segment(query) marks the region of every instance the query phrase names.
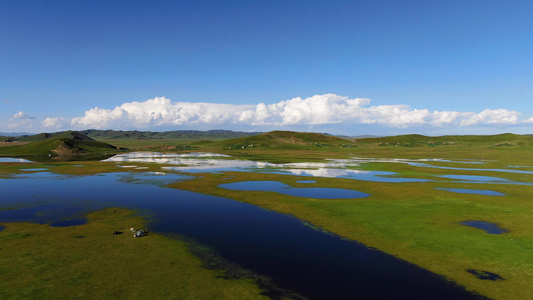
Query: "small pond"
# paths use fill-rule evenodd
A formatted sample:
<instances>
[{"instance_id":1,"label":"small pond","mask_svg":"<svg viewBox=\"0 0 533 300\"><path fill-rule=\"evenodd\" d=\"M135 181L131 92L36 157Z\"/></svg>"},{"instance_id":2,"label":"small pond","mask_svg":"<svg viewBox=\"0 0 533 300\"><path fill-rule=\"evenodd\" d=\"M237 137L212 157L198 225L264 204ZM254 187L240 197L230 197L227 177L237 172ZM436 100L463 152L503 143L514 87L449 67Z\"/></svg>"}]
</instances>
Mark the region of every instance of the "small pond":
<instances>
[{"instance_id":1,"label":"small pond","mask_svg":"<svg viewBox=\"0 0 533 300\"><path fill-rule=\"evenodd\" d=\"M455 188L435 188L438 190L443 190L456 193L475 194L483 195L496 196L503 196L506 194L495 191L489 190L468 189L456 188Z\"/></svg>"},{"instance_id":2,"label":"small pond","mask_svg":"<svg viewBox=\"0 0 533 300\"><path fill-rule=\"evenodd\" d=\"M490 234L500 234L504 233L509 232L509 230L501 228L496 224L494 223L483 221L472 220L468 221L464 221L459 224L463 225L476 228L481 229L485 231Z\"/></svg>"},{"instance_id":3,"label":"small pond","mask_svg":"<svg viewBox=\"0 0 533 300\"><path fill-rule=\"evenodd\" d=\"M254 191L275 192L291 196L311 198L322 199L338 199L363 198L371 195L357 191L345 189L312 187L300 188L292 187L283 183L275 181L247 181L245 182L237 182L218 185L219 187L232 190L249 191Z\"/></svg>"},{"instance_id":4,"label":"small pond","mask_svg":"<svg viewBox=\"0 0 533 300\"><path fill-rule=\"evenodd\" d=\"M31 161L24 159L20 158L4 157L0 157L0 163L14 163L12 162L19 163L31 163Z\"/></svg>"},{"instance_id":5,"label":"small pond","mask_svg":"<svg viewBox=\"0 0 533 300\"><path fill-rule=\"evenodd\" d=\"M44 172L15 175L7 179L0 179L2 221L25 221L66 225L59 222L81 222L80 213L108 207L123 207L149 211L149 230L170 235L176 233L192 238L202 244L212 248L224 258L245 268L270 278L277 286L295 291L311 299L481 299L462 288L428 271L379 251L370 249L359 243L342 239L336 236L315 230L293 217L229 199L162 187L169 180L177 181L188 177L174 174L130 173L112 173L89 176L67 176ZM129 224L121 224L125 228L130 228Z\"/></svg>"},{"instance_id":6,"label":"small pond","mask_svg":"<svg viewBox=\"0 0 533 300\"><path fill-rule=\"evenodd\" d=\"M506 169L490 169L468 168L463 168L453 167L439 166L431 165L423 163L409 162L407 164L418 167L435 168L441 169L458 170L479 171L501 172L513 173L528 174L533 174L533 171L520 170Z\"/></svg>"},{"instance_id":7,"label":"small pond","mask_svg":"<svg viewBox=\"0 0 533 300\"><path fill-rule=\"evenodd\" d=\"M511 181L507 179L496 177L487 176L471 175L441 175L440 177L452 179L468 181L472 182L487 183L510 183Z\"/></svg>"}]
</instances>

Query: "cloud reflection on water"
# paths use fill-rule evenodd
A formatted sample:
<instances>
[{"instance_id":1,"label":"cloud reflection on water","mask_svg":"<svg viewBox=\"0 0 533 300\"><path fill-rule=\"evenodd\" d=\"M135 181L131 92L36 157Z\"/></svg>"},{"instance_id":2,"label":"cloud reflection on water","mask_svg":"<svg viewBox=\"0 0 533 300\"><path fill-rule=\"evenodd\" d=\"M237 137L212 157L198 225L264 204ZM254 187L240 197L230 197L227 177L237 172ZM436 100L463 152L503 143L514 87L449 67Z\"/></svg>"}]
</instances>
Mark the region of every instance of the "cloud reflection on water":
<instances>
[{"instance_id":1,"label":"cloud reflection on water","mask_svg":"<svg viewBox=\"0 0 533 300\"><path fill-rule=\"evenodd\" d=\"M211 153L183 153L185 154L150 152L132 152L114 156L105 160L118 163L151 163L167 165L161 169L172 171L188 173L217 172L235 171L248 172L259 172L316 177L341 178L380 182L423 182L432 181L427 179L400 177L396 172L360 170L361 164L374 163L404 163L415 167L470 171L488 171L533 174L533 171L506 169L495 169L463 168L433 165L430 162L447 163L484 164L484 161L468 160L428 159L399 159L365 158L355 157L348 159L328 159L323 162L275 163L244 160L235 158L228 155ZM453 175L439 177L460 180L470 180L472 178L453 178ZM510 180L502 179L497 182L513 183ZM487 180L491 182L496 180Z\"/></svg>"},{"instance_id":2,"label":"cloud reflection on water","mask_svg":"<svg viewBox=\"0 0 533 300\"><path fill-rule=\"evenodd\" d=\"M166 166L161 169L189 173L214 172L235 171L258 172L265 172L277 174L289 174L301 176L323 177L336 178L348 178L367 181L388 182L412 182L429 181L425 179L393 177L397 174L393 172L360 170L352 169L360 166L360 161L348 159L327 160L323 162L288 163L280 164L235 159L227 155L207 153L167 154L152 152L134 152L130 153L117 155L104 161L132 163L132 162L143 163L155 163L175 166Z\"/></svg>"}]
</instances>

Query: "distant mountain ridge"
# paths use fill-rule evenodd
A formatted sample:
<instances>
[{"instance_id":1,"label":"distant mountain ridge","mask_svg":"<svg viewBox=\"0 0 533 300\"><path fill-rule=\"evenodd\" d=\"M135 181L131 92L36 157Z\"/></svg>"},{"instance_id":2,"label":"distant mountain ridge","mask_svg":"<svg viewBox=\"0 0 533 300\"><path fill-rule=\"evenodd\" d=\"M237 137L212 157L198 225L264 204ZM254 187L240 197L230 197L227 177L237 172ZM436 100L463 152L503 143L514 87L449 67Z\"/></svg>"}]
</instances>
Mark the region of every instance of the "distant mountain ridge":
<instances>
[{"instance_id":1,"label":"distant mountain ridge","mask_svg":"<svg viewBox=\"0 0 533 300\"><path fill-rule=\"evenodd\" d=\"M89 130L71 131L65 131L50 133L42 133L33 135L13 136L8 136L15 140L21 142L34 142L41 141L52 138L71 138L75 140L118 140L122 139L133 140L172 139L182 139L186 138L201 139L226 139L251 136L260 134L263 132L246 132L226 130L211 130L207 131L191 130L180 130L160 132L146 131L139 131L105 130L87 129Z\"/></svg>"},{"instance_id":2,"label":"distant mountain ridge","mask_svg":"<svg viewBox=\"0 0 533 300\"><path fill-rule=\"evenodd\" d=\"M23 142L34 142L43 141L49 139L62 138L66 138L75 140L94 141L96 141L85 134L81 132L75 131L62 131L64 132L48 133L42 133L34 135L21 137L17 139L18 141Z\"/></svg>"},{"instance_id":3,"label":"distant mountain ridge","mask_svg":"<svg viewBox=\"0 0 533 300\"><path fill-rule=\"evenodd\" d=\"M194 130L180 130L159 132L149 131L143 131L99 130L89 129L89 130L79 131L88 136L97 140L116 139L135 139L139 140L162 139L181 139L185 138L206 139L224 139L233 138L256 135L262 132L246 132L226 130L210 130L206 131Z\"/></svg>"},{"instance_id":4,"label":"distant mountain ridge","mask_svg":"<svg viewBox=\"0 0 533 300\"><path fill-rule=\"evenodd\" d=\"M103 130L89 129L78 131L66 131L19 136L5 136L1 137L3 141L22 142L37 142L55 138L66 138L83 141L151 140L204 140L224 142L230 144L252 143L266 145L271 143L288 145L305 144L338 144L355 142L359 144L375 143L380 144L416 144L455 143L466 144L470 143L519 144L531 142L532 135L519 135L510 133L491 135L458 135L428 136L415 134L381 137L377 137L361 135L357 137L337 136L323 133L283 131L259 132L248 132L225 130L210 130L206 131L194 130L180 130L159 132L149 131L141 131Z\"/></svg>"},{"instance_id":5,"label":"distant mountain ridge","mask_svg":"<svg viewBox=\"0 0 533 300\"><path fill-rule=\"evenodd\" d=\"M0 136L10 137L27 136L32 135L32 133L22 132L10 132L8 133L4 132L0 132Z\"/></svg>"}]
</instances>

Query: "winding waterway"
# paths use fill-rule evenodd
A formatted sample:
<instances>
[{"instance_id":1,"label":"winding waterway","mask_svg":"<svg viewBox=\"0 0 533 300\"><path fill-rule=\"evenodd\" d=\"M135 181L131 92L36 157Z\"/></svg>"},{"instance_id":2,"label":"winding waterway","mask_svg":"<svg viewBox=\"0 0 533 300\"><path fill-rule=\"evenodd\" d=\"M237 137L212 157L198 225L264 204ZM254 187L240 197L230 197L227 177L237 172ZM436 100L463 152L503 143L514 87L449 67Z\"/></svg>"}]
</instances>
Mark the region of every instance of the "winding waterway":
<instances>
[{"instance_id":1,"label":"winding waterway","mask_svg":"<svg viewBox=\"0 0 533 300\"><path fill-rule=\"evenodd\" d=\"M201 244L209 246L224 258L256 273L270 277L277 286L294 291L310 299L478 299L483 297L476 296L428 271L379 251L370 249L359 243L342 239L334 235L315 230L293 217L229 199L162 187L169 182L185 179L186 175L156 173L112 173L89 176L68 176L45 172L33 172L0 179L0 187L3 192L0 215L3 221L26 221L42 223L54 223L59 226L77 225L83 222L80 213L106 207L117 206L151 211L149 230L170 235L176 233L192 238Z\"/></svg>"}]
</instances>

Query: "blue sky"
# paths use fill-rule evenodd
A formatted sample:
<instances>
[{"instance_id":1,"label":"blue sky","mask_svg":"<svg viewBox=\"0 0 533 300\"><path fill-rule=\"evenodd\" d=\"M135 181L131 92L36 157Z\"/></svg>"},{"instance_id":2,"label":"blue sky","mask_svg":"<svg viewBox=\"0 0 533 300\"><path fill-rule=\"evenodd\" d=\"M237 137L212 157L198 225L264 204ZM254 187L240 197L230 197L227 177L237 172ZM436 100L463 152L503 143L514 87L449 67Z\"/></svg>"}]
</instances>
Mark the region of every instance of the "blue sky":
<instances>
[{"instance_id":1,"label":"blue sky","mask_svg":"<svg viewBox=\"0 0 533 300\"><path fill-rule=\"evenodd\" d=\"M323 132L352 135L386 135L416 133L432 135L461 134L533 133L533 2L529 1L137 1L7 1L0 1L0 132L46 132L93 128L130 130L227 129L249 131L290 130Z\"/></svg>"}]
</instances>

